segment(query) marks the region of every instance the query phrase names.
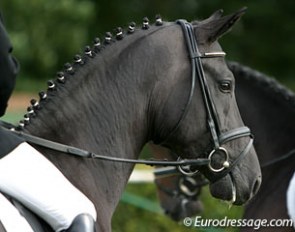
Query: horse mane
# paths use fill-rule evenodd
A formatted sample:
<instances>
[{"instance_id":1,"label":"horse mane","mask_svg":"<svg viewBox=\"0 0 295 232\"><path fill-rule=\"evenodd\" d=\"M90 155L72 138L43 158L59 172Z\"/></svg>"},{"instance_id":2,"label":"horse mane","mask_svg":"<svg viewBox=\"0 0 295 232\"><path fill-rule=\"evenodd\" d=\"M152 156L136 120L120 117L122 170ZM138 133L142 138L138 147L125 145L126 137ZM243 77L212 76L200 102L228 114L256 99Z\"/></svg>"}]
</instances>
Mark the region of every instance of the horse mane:
<instances>
[{"instance_id":1,"label":"horse mane","mask_svg":"<svg viewBox=\"0 0 295 232\"><path fill-rule=\"evenodd\" d=\"M267 93L279 102L285 103L290 109L295 110L295 94L289 89L281 84L273 77L271 77L258 71L243 65L239 64L240 63L230 61L228 64L229 67L236 77L237 78L242 77L247 80L250 81L252 80L254 85L259 86L259 88L263 91Z\"/></svg>"},{"instance_id":2,"label":"horse mane","mask_svg":"<svg viewBox=\"0 0 295 232\"><path fill-rule=\"evenodd\" d=\"M110 46L134 34L138 34L140 31L144 31L148 30L153 27L158 27L164 24L160 15L156 15L154 25L150 25L148 17L144 17L141 27L137 26L135 22L129 23L128 28L124 29L121 27L117 27L112 34L112 32L106 32L102 41L99 37L94 38L92 46L85 46L83 54L76 54L72 62L68 62L64 64L63 70L57 72L55 79L47 81L48 90L39 92L39 100L33 99L30 102L31 105L27 107L27 112L22 120L20 120L19 125L15 128L18 130L23 130L30 122L42 108L44 108L45 104L55 97L58 91L65 91L67 85L73 85L73 80L76 75L81 75L87 66L93 61L95 57L100 55L105 50Z\"/></svg>"}]
</instances>

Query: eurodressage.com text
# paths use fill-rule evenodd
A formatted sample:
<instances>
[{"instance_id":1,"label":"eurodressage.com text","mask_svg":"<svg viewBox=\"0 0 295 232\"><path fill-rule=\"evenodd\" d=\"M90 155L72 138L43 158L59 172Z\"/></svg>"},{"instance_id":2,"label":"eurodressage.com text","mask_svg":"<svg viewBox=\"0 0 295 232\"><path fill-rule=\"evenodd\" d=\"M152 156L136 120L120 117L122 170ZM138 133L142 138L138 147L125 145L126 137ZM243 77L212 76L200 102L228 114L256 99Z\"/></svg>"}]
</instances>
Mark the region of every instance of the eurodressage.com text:
<instances>
[{"instance_id":1,"label":"eurodressage.com text","mask_svg":"<svg viewBox=\"0 0 295 232\"><path fill-rule=\"evenodd\" d=\"M183 221L184 226L189 227L203 228L206 227L249 227L255 229L253 230L258 230L263 227L292 227L294 226L294 222L290 219L269 219L271 220L265 219L233 219L229 218L226 216L222 219L207 219L201 217L201 216L197 216L193 218L190 217L186 217Z\"/></svg>"}]
</instances>

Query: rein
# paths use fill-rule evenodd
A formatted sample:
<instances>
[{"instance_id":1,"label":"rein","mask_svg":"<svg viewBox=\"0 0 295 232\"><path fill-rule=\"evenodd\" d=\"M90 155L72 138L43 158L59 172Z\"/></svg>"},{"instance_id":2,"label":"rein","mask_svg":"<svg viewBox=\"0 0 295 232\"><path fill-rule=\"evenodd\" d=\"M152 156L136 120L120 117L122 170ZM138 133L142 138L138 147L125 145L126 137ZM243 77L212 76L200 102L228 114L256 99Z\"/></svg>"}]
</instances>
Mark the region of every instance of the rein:
<instances>
[{"instance_id":1,"label":"rein","mask_svg":"<svg viewBox=\"0 0 295 232\"><path fill-rule=\"evenodd\" d=\"M153 172L157 179L162 178L170 177L171 176L180 175L185 174L175 167L161 167L163 168L158 168L153 171L155 172ZM261 168L264 169L276 164L282 162L295 156L295 149L291 149L290 151L279 157L266 162L260 165ZM209 183L207 183L202 184L205 185Z\"/></svg>"},{"instance_id":2,"label":"rein","mask_svg":"<svg viewBox=\"0 0 295 232\"><path fill-rule=\"evenodd\" d=\"M160 185L158 180L161 179L169 177L182 175L184 179L185 178L193 178L195 174L196 175L200 173L198 172L197 172L190 176L183 173L182 172L179 168L173 167L161 167L163 168L158 168L153 171L153 172L155 176L155 183L158 189L163 192L167 195L173 198L179 197L182 195L188 198L189 199L193 199L199 195L200 191L201 188L209 184L209 181L207 180L206 179L200 182L199 181L195 183L196 190L193 192L188 191L188 187L186 187L184 182L182 183L181 183L180 179L178 183L178 188L174 189L175 188L169 189L164 187ZM276 164L287 160L295 156L295 149L293 149L281 156L272 160L268 161L261 165L261 168L264 169ZM184 188L180 188L183 184Z\"/></svg>"},{"instance_id":3,"label":"rein","mask_svg":"<svg viewBox=\"0 0 295 232\"><path fill-rule=\"evenodd\" d=\"M161 160L157 160L149 159L151 160L137 159L129 159L114 157L112 157L101 155L81 149L76 147L63 144L28 134L21 131L15 131L14 126L6 122L0 121L0 125L1 125L3 129L8 130L15 134L26 141L26 142L56 151L58 151L63 153L80 157L85 158L89 158L116 162L136 164L142 164L152 166L175 166L173 167L182 166L188 166L186 165L195 166L205 166L209 164L209 159L202 158L194 159L183 159L175 161Z\"/></svg>"},{"instance_id":4,"label":"rein","mask_svg":"<svg viewBox=\"0 0 295 232\"><path fill-rule=\"evenodd\" d=\"M195 89L196 81L199 81L201 91L207 116L207 123L214 146L207 158L189 159L179 159L175 161L159 160L147 160L129 159L99 155L79 148L51 141L28 134L21 131L13 130L16 134L28 142L37 145L57 151L81 157L117 162L126 163L151 165L152 166L172 166L177 167L184 174L189 176L196 172L191 169L198 170L204 167L210 170L210 180L213 182L229 174L234 167L240 162L243 157L249 153L253 143L253 138L249 128L244 126L222 133L218 121L218 116L204 72L201 59L206 58L225 57L225 52L212 52L201 54L199 51L192 24L191 24L184 20L178 20L176 23L181 26L189 54L189 56L191 63L192 76L190 93L182 115L174 128L171 132L168 137L175 133L187 114L192 101ZM239 154L238 153L232 161L228 151L221 145L243 137L249 137L249 142ZM221 161L214 165L214 159L221 155L225 158ZM187 168L188 165L194 168Z\"/></svg>"},{"instance_id":5,"label":"rein","mask_svg":"<svg viewBox=\"0 0 295 232\"><path fill-rule=\"evenodd\" d=\"M261 168L266 168L273 165L286 160L294 156L295 154L295 149L293 149L291 150L285 154L279 157L269 161L261 165Z\"/></svg>"}]
</instances>

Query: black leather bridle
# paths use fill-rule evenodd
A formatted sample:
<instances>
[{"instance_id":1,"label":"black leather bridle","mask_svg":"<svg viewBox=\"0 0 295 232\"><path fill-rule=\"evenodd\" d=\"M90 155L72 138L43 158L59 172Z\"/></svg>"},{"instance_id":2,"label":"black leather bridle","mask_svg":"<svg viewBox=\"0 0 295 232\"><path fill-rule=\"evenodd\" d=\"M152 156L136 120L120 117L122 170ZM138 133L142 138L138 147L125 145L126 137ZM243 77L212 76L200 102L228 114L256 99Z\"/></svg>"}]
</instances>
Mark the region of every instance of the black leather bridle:
<instances>
[{"instance_id":1,"label":"black leather bridle","mask_svg":"<svg viewBox=\"0 0 295 232\"><path fill-rule=\"evenodd\" d=\"M205 76L201 60L203 58L211 58L225 56L225 52L206 53L203 55L199 52L192 25L184 20L178 20L177 22L182 28L192 64L192 80L190 94L184 111L176 125L169 135L173 134L179 127L186 115L189 109L195 91L196 79L200 80L199 81L202 94L207 115L207 121L214 146L213 150L209 154L208 158L188 159L181 159L176 161L158 160L139 160L105 156L93 153L85 150L55 142L24 133L24 132L15 130L10 126L6 125L5 127L11 129L18 135L28 142L34 144L61 152L86 158L91 158L109 161L138 164L144 164L154 166L177 166L182 173L189 176L194 172L188 171L185 167L190 166L197 170L198 170L202 167L207 167L214 176L209 181L214 181L223 177L228 174L237 163L248 153L252 146L253 140L249 127L242 127L231 130L224 133L221 133L217 118L217 114L208 85ZM233 140L238 139L249 135L250 139L243 151L231 162L228 152L222 145ZM221 154L224 156L224 160L218 169L212 163L213 160L216 154Z\"/></svg>"},{"instance_id":2,"label":"black leather bridle","mask_svg":"<svg viewBox=\"0 0 295 232\"><path fill-rule=\"evenodd\" d=\"M201 59L204 58L211 58L225 56L225 52L217 52L201 54L198 47L194 32L193 26L185 20L178 20L177 22L181 27L183 31L187 47L191 61L192 73L192 81L190 95L184 112L175 127L171 132L168 137L177 130L187 113L195 90L196 78L198 79L207 115L207 122L208 126L214 146L208 157L209 162L208 167L211 173L213 173L212 177L209 177L210 181L215 181L223 177L231 171L233 167L237 165L242 158L249 152L253 144L253 137L249 128L244 126L222 133L219 125L216 110L204 72ZM233 140L239 139L243 137L250 137L249 142L236 158L231 163L228 151L222 145ZM224 155L224 161L217 169L212 162L216 154ZM195 173L188 169L184 169L180 165L179 170L186 175L192 175Z\"/></svg>"}]
</instances>

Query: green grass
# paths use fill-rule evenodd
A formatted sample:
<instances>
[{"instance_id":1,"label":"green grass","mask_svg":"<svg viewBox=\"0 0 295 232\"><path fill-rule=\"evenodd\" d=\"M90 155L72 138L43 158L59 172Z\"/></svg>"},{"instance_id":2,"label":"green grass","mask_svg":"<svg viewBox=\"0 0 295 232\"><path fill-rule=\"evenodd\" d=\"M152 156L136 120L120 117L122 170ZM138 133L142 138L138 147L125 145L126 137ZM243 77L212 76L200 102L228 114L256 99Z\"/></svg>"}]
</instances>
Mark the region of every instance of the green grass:
<instances>
[{"instance_id":1,"label":"green grass","mask_svg":"<svg viewBox=\"0 0 295 232\"><path fill-rule=\"evenodd\" d=\"M156 189L155 185L151 183L152 184L128 184L126 188L121 201L118 206L112 221L113 232L136 232L134 231L147 232L151 231L158 232L166 231L173 232L182 232L193 231L212 232L216 231L221 232L234 232L238 231L238 228L212 228L214 227L205 228L185 227L182 221L178 222L175 222L163 214L162 210L160 209L156 194ZM204 188L201 197L202 201L204 204L204 211L201 215L202 219L222 219L226 216L229 218L233 218L237 219L242 217L243 207L234 206L229 209L228 205L218 200L214 199L210 196L208 188ZM126 201L126 195L127 195L131 198Z\"/></svg>"}]
</instances>

